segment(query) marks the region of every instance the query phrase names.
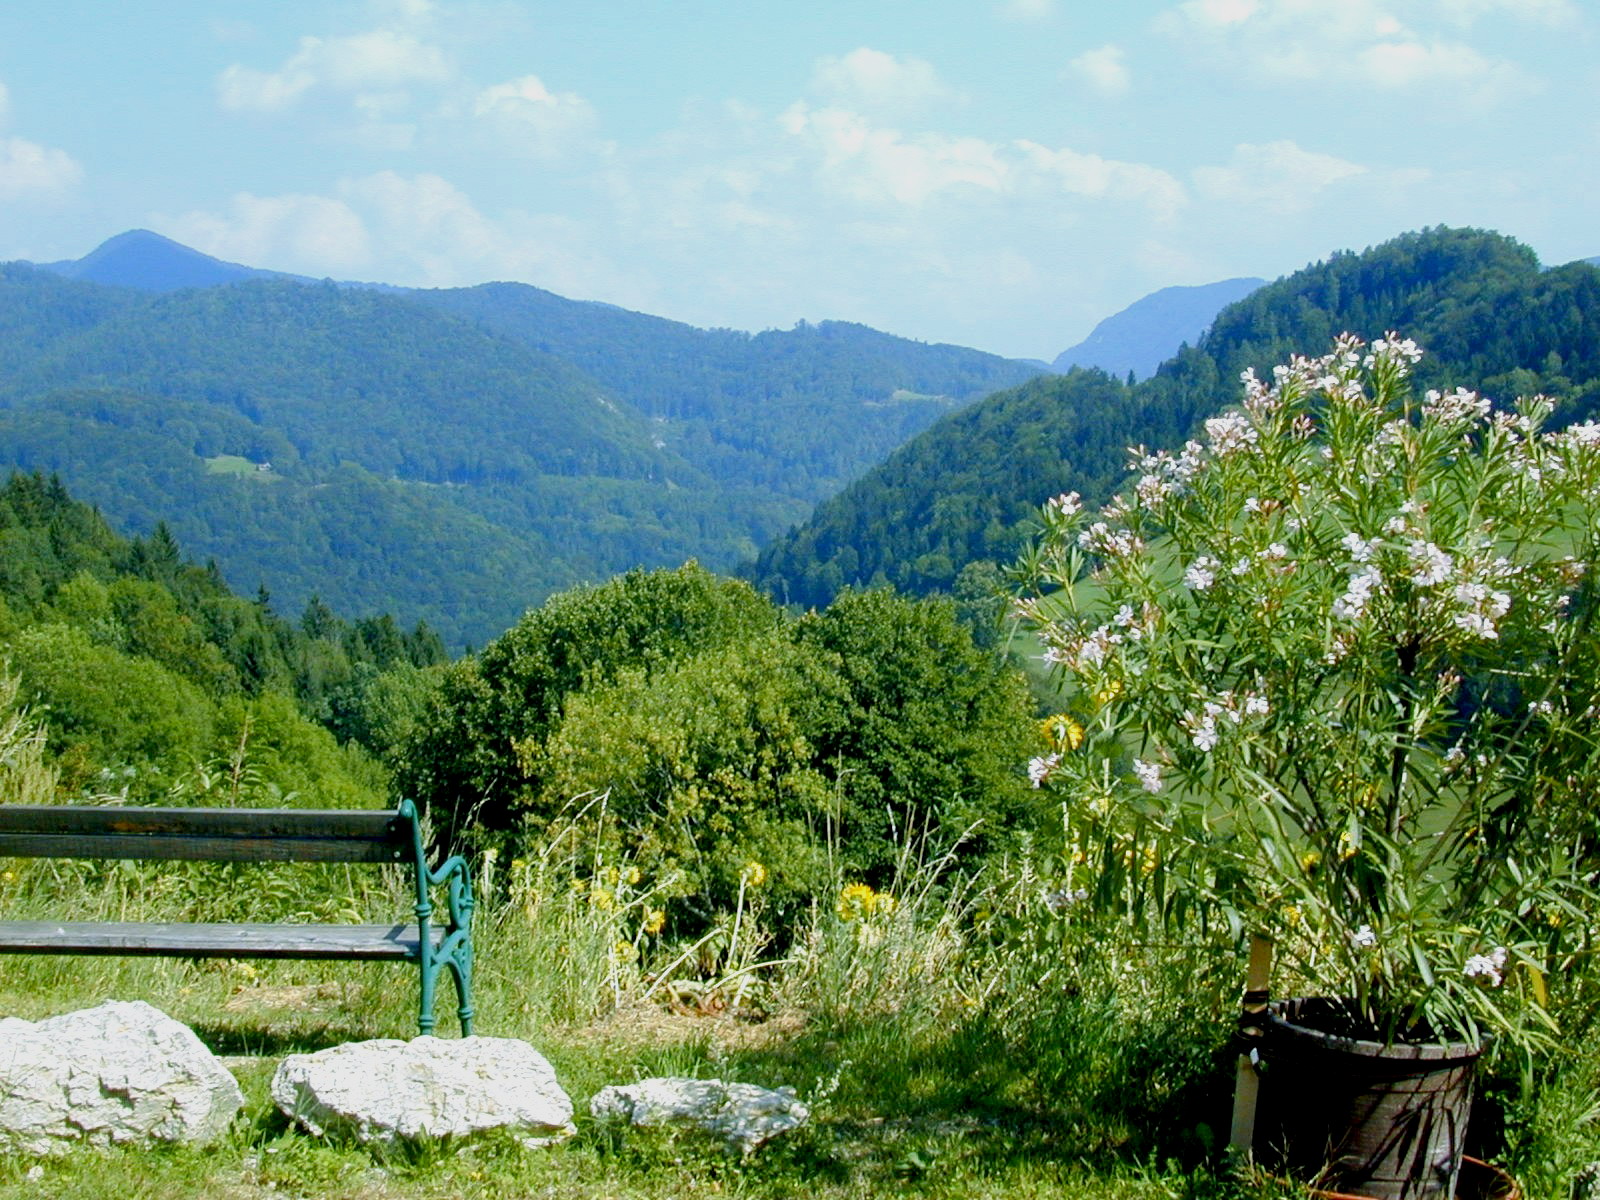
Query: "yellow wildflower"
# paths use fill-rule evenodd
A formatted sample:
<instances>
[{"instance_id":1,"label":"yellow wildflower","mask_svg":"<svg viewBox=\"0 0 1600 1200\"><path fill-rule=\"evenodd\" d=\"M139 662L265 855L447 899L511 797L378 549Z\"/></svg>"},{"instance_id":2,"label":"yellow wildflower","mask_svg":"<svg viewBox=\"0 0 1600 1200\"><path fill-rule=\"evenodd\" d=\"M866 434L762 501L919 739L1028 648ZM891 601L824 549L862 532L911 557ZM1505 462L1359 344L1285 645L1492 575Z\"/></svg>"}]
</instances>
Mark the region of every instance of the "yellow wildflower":
<instances>
[{"instance_id":1,"label":"yellow wildflower","mask_svg":"<svg viewBox=\"0 0 1600 1200\"><path fill-rule=\"evenodd\" d=\"M630 866L625 873L622 880L629 886L633 886L638 884L641 878L641 874L639 870L636 866Z\"/></svg>"},{"instance_id":2,"label":"yellow wildflower","mask_svg":"<svg viewBox=\"0 0 1600 1200\"><path fill-rule=\"evenodd\" d=\"M1315 851L1308 851L1300 857L1300 864L1305 871L1309 872L1313 870L1320 864L1321 856L1319 852Z\"/></svg>"},{"instance_id":3,"label":"yellow wildflower","mask_svg":"<svg viewBox=\"0 0 1600 1200\"><path fill-rule=\"evenodd\" d=\"M836 911L839 917L845 920L859 920L864 919L871 914L876 894L869 884L861 883L852 883L842 889L836 904Z\"/></svg>"},{"instance_id":4,"label":"yellow wildflower","mask_svg":"<svg viewBox=\"0 0 1600 1200\"><path fill-rule=\"evenodd\" d=\"M1096 705L1102 707L1116 699L1122 694L1123 688L1122 681L1113 679L1093 695Z\"/></svg>"},{"instance_id":5,"label":"yellow wildflower","mask_svg":"<svg viewBox=\"0 0 1600 1200\"><path fill-rule=\"evenodd\" d=\"M648 912L643 925L643 929L645 933L652 936L660 933L664 926L666 914L663 909L653 909Z\"/></svg>"},{"instance_id":6,"label":"yellow wildflower","mask_svg":"<svg viewBox=\"0 0 1600 1200\"><path fill-rule=\"evenodd\" d=\"M752 888L757 888L763 885L767 878L767 870L763 864L755 860L751 860L745 865L741 874L742 882Z\"/></svg>"},{"instance_id":7,"label":"yellow wildflower","mask_svg":"<svg viewBox=\"0 0 1600 1200\"><path fill-rule=\"evenodd\" d=\"M593 886L589 894L589 902L591 906L602 911L609 911L615 906L615 899L609 890L600 886Z\"/></svg>"},{"instance_id":8,"label":"yellow wildflower","mask_svg":"<svg viewBox=\"0 0 1600 1200\"><path fill-rule=\"evenodd\" d=\"M1078 749L1084 740L1084 728L1069 715L1063 713L1050 716L1040 722L1040 728L1044 738L1060 751L1070 751Z\"/></svg>"}]
</instances>

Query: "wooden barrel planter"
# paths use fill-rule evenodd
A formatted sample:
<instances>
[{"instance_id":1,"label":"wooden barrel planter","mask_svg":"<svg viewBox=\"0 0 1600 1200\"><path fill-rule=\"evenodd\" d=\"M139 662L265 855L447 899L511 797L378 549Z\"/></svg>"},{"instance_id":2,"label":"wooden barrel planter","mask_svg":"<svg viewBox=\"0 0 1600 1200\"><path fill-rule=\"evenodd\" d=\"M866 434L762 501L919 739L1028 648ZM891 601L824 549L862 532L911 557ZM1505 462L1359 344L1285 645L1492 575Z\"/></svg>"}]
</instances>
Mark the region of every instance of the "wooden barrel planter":
<instances>
[{"instance_id":1,"label":"wooden barrel planter","mask_svg":"<svg viewBox=\"0 0 1600 1200\"><path fill-rule=\"evenodd\" d=\"M1523 1200L1523 1193L1513 1177L1499 1167L1468 1156L1463 1157L1455 1193L1455 1200ZM1365 1200L1365 1198L1348 1193L1314 1189L1312 1194L1320 1200Z\"/></svg>"},{"instance_id":2,"label":"wooden barrel planter","mask_svg":"<svg viewBox=\"0 0 1600 1200\"><path fill-rule=\"evenodd\" d=\"M1334 1195L1399 1200L1451 1200L1457 1194L1478 1049L1465 1043L1393 1044L1363 1038L1351 1027L1341 1002L1324 998L1304 998L1273 1003L1265 1013L1258 1050L1261 1066L1261 1093L1253 1147L1256 1160Z\"/></svg>"}]
</instances>

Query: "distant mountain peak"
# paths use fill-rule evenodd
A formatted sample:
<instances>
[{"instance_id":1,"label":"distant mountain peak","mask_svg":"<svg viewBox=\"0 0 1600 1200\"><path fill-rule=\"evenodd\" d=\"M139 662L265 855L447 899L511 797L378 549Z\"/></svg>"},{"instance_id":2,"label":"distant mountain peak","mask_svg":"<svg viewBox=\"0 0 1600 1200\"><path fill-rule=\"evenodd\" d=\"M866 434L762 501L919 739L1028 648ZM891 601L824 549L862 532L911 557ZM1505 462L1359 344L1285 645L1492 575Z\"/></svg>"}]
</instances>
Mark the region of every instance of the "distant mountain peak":
<instances>
[{"instance_id":1,"label":"distant mountain peak","mask_svg":"<svg viewBox=\"0 0 1600 1200\"><path fill-rule=\"evenodd\" d=\"M1119 378L1131 371L1139 378L1147 378L1184 343L1194 344L1223 308L1265 284L1261 278L1233 278L1206 285L1168 287L1150 294L1098 324L1087 339L1056 357L1051 369L1062 373L1074 366L1097 367Z\"/></svg>"},{"instance_id":2,"label":"distant mountain peak","mask_svg":"<svg viewBox=\"0 0 1600 1200\"><path fill-rule=\"evenodd\" d=\"M78 260L43 265L47 269L70 278L147 291L163 292L194 287L208 287L250 279L282 277L280 273L226 262L186 246L150 230L136 229L115 235Z\"/></svg>"}]
</instances>

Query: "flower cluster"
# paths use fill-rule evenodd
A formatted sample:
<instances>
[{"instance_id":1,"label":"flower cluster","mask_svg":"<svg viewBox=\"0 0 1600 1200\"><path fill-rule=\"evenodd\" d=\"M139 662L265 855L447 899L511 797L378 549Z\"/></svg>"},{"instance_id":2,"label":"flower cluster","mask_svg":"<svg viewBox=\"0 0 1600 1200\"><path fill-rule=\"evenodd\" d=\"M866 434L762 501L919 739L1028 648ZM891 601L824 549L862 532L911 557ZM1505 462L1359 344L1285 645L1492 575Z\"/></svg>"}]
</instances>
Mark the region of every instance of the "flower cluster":
<instances>
[{"instance_id":1,"label":"flower cluster","mask_svg":"<svg viewBox=\"0 0 1600 1200\"><path fill-rule=\"evenodd\" d=\"M1034 786L1060 795L1068 840L1104 849L1082 868L1098 874L1083 900L1140 919L1194 919L1205 929L1276 930L1303 977L1332 995L1345 994L1386 1037L1420 1026L1478 1037L1481 1024L1521 1038L1541 1025L1537 960L1553 953L1566 928L1526 914L1571 911L1586 868L1571 849L1600 841L1590 797L1600 785L1600 755L1569 714L1600 714L1600 605L1588 598L1600 531L1600 422L1545 432L1552 406L1538 397L1505 410L1467 387L1414 393L1410 378L1422 351L1392 332L1370 344L1343 334L1326 355L1294 358L1264 378L1244 371L1242 406L1204 421L1204 438L1175 453L1134 448L1128 492L1095 513L1074 493L1046 504L1035 591L1016 610L1036 631L1075 716L1052 731L1027 772Z\"/></svg>"}]
</instances>

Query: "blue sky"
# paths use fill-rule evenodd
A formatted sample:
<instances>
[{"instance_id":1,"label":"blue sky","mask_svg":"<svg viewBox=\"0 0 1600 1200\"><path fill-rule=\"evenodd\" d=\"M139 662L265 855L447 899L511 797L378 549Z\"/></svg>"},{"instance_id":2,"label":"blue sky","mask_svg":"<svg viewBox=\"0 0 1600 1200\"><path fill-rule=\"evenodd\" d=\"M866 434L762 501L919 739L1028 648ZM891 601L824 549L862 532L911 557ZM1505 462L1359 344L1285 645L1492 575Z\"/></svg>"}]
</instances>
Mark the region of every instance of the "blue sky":
<instances>
[{"instance_id":1,"label":"blue sky","mask_svg":"<svg viewBox=\"0 0 1600 1200\"><path fill-rule=\"evenodd\" d=\"M20 0L0 8L0 258L76 258L113 233L145 226L223 258L300 273L428 286L512 279L704 325L757 329L832 318L1018 356L1051 358L1105 316L1158 287L1246 275L1271 276L1432 223L1492 227L1527 242L1549 264L1600 253L1600 7L1594 0L864 0L780 4L749 0L519 0L233 0L229 2Z\"/></svg>"}]
</instances>

